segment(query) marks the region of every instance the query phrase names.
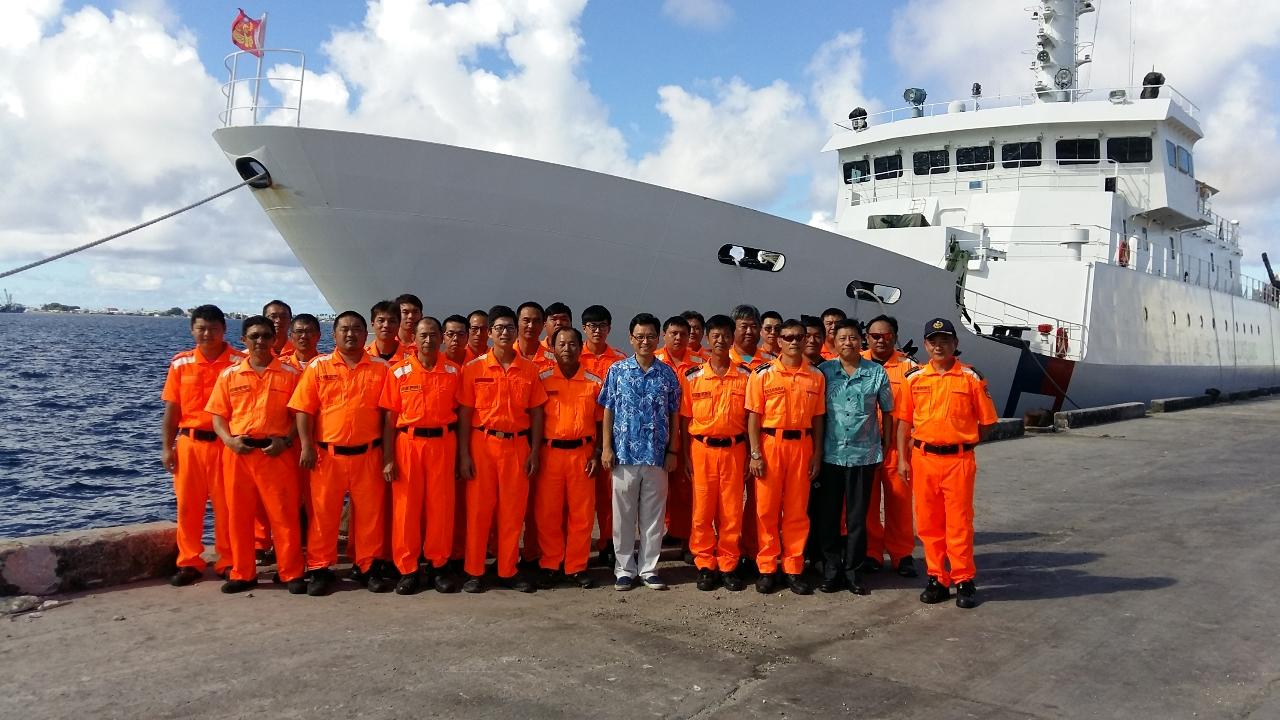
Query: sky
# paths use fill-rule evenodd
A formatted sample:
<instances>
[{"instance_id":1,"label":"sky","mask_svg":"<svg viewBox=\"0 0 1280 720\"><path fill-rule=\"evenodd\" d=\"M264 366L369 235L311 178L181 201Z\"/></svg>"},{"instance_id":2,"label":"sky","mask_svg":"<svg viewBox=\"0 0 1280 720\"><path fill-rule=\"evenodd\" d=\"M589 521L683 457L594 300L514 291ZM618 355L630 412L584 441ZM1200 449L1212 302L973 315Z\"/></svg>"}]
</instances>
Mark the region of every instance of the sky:
<instances>
[{"instance_id":1,"label":"sky","mask_svg":"<svg viewBox=\"0 0 1280 720\"><path fill-rule=\"evenodd\" d=\"M0 190L0 272L123 229L221 190L239 180L209 135L218 125L231 23L240 6L253 17L268 12L267 46L302 50L307 64L302 124L447 142L608 172L693 192L825 228L834 206L835 157L819 151L834 127L857 104L874 111L899 106L903 87L925 87L931 101L966 96L973 81L981 82L987 95L1027 92L1032 26L1023 0L891 0L756 2L717 0L404 0L273 2L257 6L213 0L123 0L112 2L5 0L5 32L0 34L0 162L8 171ZM1095 39L1094 62L1082 70L1084 85L1128 86L1131 52L1137 77L1153 66L1200 107L1206 138L1196 146L1197 176L1222 190L1214 210L1243 224L1246 272L1262 277L1258 253L1279 250L1280 184L1280 99L1264 73L1280 64L1280 3L1219 0L1208 13L1202 0L1098 0L1099 12L1083 18L1082 38ZM271 296L286 299L297 312L330 310L246 188L193 211L78 255L0 281L20 303L159 309L213 302L228 310L253 311ZM300 69L288 59L268 59L269 76L298 77Z\"/></svg>"}]
</instances>

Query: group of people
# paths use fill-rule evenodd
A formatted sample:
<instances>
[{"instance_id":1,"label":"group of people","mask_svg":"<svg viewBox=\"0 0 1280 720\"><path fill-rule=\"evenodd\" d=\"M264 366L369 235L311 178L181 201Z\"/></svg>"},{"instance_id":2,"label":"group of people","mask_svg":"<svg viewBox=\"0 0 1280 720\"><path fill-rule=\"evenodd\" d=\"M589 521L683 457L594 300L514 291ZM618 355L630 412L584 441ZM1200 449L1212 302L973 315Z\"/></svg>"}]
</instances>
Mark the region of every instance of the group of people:
<instances>
[{"instance_id":1,"label":"group of people","mask_svg":"<svg viewBox=\"0 0 1280 720\"><path fill-rule=\"evenodd\" d=\"M813 592L805 565L820 569L820 591L867 594L867 575L885 570L916 578L912 552L917 534L923 544L928 581L920 600L942 603L955 585L957 606L976 606L973 530L974 445L996 414L981 374L956 358L957 336L950 320L932 319L922 332L929 361L920 366L897 348L898 321L882 314L863 325L836 308L797 321L744 304L708 318L692 310L665 320L639 313L627 325L630 356L609 346L612 315L600 304L582 310L579 328L566 304L505 306L440 319L424 315L421 300L409 294L373 305L368 319L349 309L333 320L333 352L319 354L320 322L276 299L241 324L242 352L227 343L225 314L208 304L190 314L195 348L173 356L164 388L162 460L175 479L178 557L172 585L190 585L205 572L202 538L206 504L212 502L217 571L228 594L256 587L260 555L273 552L279 581L293 594L326 595L334 589L344 506L351 577L375 592L484 592L489 558L500 585L528 593L566 581L588 589L590 556L613 569L615 590L667 589L657 565L664 538L677 538L697 570L697 589L773 591L783 585L799 595Z\"/></svg>"}]
</instances>

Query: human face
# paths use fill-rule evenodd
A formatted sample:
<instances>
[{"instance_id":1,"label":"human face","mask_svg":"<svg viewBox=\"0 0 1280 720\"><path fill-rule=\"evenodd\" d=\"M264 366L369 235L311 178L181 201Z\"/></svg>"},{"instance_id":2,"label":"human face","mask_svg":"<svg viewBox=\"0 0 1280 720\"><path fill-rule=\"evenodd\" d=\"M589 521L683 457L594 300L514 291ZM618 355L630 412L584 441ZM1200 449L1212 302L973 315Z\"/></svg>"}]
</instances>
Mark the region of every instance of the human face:
<instances>
[{"instance_id":1,"label":"human face","mask_svg":"<svg viewBox=\"0 0 1280 720\"><path fill-rule=\"evenodd\" d=\"M689 332L689 345L692 347L701 347L704 336L704 324L696 318L690 318L688 321L690 327Z\"/></svg>"},{"instance_id":2,"label":"human face","mask_svg":"<svg viewBox=\"0 0 1280 720\"><path fill-rule=\"evenodd\" d=\"M758 322L749 318L745 318L735 321L735 327L734 342L735 346L749 354L754 354L758 344L760 333L760 326Z\"/></svg>"},{"instance_id":3,"label":"human face","mask_svg":"<svg viewBox=\"0 0 1280 720\"><path fill-rule=\"evenodd\" d=\"M784 357L796 361L803 360L803 352L807 336L803 328L793 327L780 331L779 336L780 349Z\"/></svg>"},{"instance_id":4,"label":"human face","mask_svg":"<svg viewBox=\"0 0 1280 720\"><path fill-rule=\"evenodd\" d=\"M437 323L429 319L420 321L416 325L415 344L420 356L429 358L435 354L441 344L441 330Z\"/></svg>"},{"instance_id":5,"label":"human face","mask_svg":"<svg viewBox=\"0 0 1280 720\"><path fill-rule=\"evenodd\" d=\"M535 308L531 307L527 307L520 311L518 318L519 335L522 340L529 342L538 340L541 336L545 323L545 319L541 313Z\"/></svg>"},{"instance_id":6,"label":"human face","mask_svg":"<svg viewBox=\"0 0 1280 720\"><path fill-rule=\"evenodd\" d=\"M372 321L375 338L380 341L384 342L388 342L397 338L400 326L400 320L398 315L381 312L374 316Z\"/></svg>"},{"instance_id":7,"label":"human face","mask_svg":"<svg viewBox=\"0 0 1280 720\"><path fill-rule=\"evenodd\" d=\"M706 335L707 345L713 355L722 360L726 360L733 342L733 334L725 329L719 328L715 328Z\"/></svg>"},{"instance_id":8,"label":"human face","mask_svg":"<svg viewBox=\"0 0 1280 720\"><path fill-rule=\"evenodd\" d=\"M811 359L820 359L822 347L825 340L823 333L817 327L805 327L806 332L804 346L804 354Z\"/></svg>"},{"instance_id":9,"label":"human face","mask_svg":"<svg viewBox=\"0 0 1280 720\"><path fill-rule=\"evenodd\" d=\"M844 328L837 331L835 339L835 346L841 359L850 363L857 363L862 349L862 340L858 332L851 328Z\"/></svg>"},{"instance_id":10,"label":"human face","mask_svg":"<svg viewBox=\"0 0 1280 720\"><path fill-rule=\"evenodd\" d=\"M489 325L487 316L480 314L474 314L468 320L468 345L471 350L477 354L481 354L486 346L489 336Z\"/></svg>"},{"instance_id":11,"label":"human face","mask_svg":"<svg viewBox=\"0 0 1280 720\"><path fill-rule=\"evenodd\" d=\"M941 363L947 363L955 356L955 352L958 346L958 342L954 335L938 333L924 339L925 350L929 353L931 360Z\"/></svg>"},{"instance_id":12,"label":"human face","mask_svg":"<svg viewBox=\"0 0 1280 720\"><path fill-rule=\"evenodd\" d=\"M465 324L455 321L445 323L443 335L444 339L443 349L446 354L452 357L458 356L463 350L468 337L468 328Z\"/></svg>"},{"instance_id":13,"label":"human face","mask_svg":"<svg viewBox=\"0 0 1280 720\"><path fill-rule=\"evenodd\" d=\"M292 321L292 314L290 310L281 305L273 304L267 307L264 314L266 318L272 322L274 329L274 336L279 337L286 334Z\"/></svg>"},{"instance_id":14,"label":"human face","mask_svg":"<svg viewBox=\"0 0 1280 720\"><path fill-rule=\"evenodd\" d=\"M585 322L583 328L586 341L589 347L602 348L607 345L607 340L610 332L611 326L610 322L601 321Z\"/></svg>"},{"instance_id":15,"label":"human face","mask_svg":"<svg viewBox=\"0 0 1280 720\"><path fill-rule=\"evenodd\" d=\"M316 353L320 332L319 328L308 322L295 322L291 327L289 336L297 352L307 359Z\"/></svg>"},{"instance_id":16,"label":"human face","mask_svg":"<svg viewBox=\"0 0 1280 720\"><path fill-rule=\"evenodd\" d=\"M571 316L566 313L557 313L546 318L546 330L548 339L554 338L556 330L562 327L567 327L571 326L572 322Z\"/></svg>"},{"instance_id":17,"label":"human face","mask_svg":"<svg viewBox=\"0 0 1280 720\"><path fill-rule=\"evenodd\" d=\"M340 319L336 324L334 330L335 347L342 353L350 355L362 352L368 335L367 328L362 320L354 317L349 316Z\"/></svg>"},{"instance_id":18,"label":"human face","mask_svg":"<svg viewBox=\"0 0 1280 720\"><path fill-rule=\"evenodd\" d=\"M835 327L843 318L837 315L826 315L822 317L822 321L827 337L833 337Z\"/></svg>"},{"instance_id":19,"label":"human face","mask_svg":"<svg viewBox=\"0 0 1280 720\"><path fill-rule=\"evenodd\" d=\"M275 330L271 327L260 325L254 325L248 329L247 333L242 336L242 341L252 360L258 364L267 364L271 359L275 336Z\"/></svg>"},{"instance_id":20,"label":"human face","mask_svg":"<svg viewBox=\"0 0 1280 720\"><path fill-rule=\"evenodd\" d=\"M407 329L416 329L419 321L423 316L422 310L411 303L406 302L399 305L400 319L400 327Z\"/></svg>"},{"instance_id":21,"label":"human face","mask_svg":"<svg viewBox=\"0 0 1280 720\"><path fill-rule=\"evenodd\" d=\"M500 318L489 326L489 337L494 347L506 351L510 350L515 342L516 332L516 323L510 318Z\"/></svg>"},{"instance_id":22,"label":"human face","mask_svg":"<svg viewBox=\"0 0 1280 720\"><path fill-rule=\"evenodd\" d=\"M561 368L573 367L578 364L582 348L582 343L573 332L563 332L555 336L553 351Z\"/></svg>"},{"instance_id":23,"label":"human face","mask_svg":"<svg viewBox=\"0 0 1280 720\"><path fill-rule=\"evenodd\" d=\"M762 322L760 332L764 345L768 348L776 348L778 341L777 337L781 327L781 321L775 318L770 317Z\"/></svg>"},{"instance_id":24,"label":"human face","mask_svg":"<svg viewBox=\"0 0 1280 720\"><path fill-rule=\"evenodd\" d=\"M198 348L202 351L208 351L205 355L220 351L223 345L225 336L225 324L197 318L191 326L191 334Z\"/></svg>"},{"instance_id":25,"label":"human face","mask_svg":"<svg viewBox=\"0 0 1280 720\"><path fill-rule=\"evenodd\" d=\"M643 360L647 361L652 359L657 348L659 335L657 326L640 324L635 326L630 335L630 341L637 357Z\"/></svg>"},{"instance_id":26,"label":"human face","mask_svg":"<svg viewBox=\"0 0 1280 720\"><path fill-rule=\"evenodd\" d=\"M874 357L881 360L886 360L891 356L897 343L897 338L892 327L888 322L882 320L874 323L868 328L869 347Z\"/></svg>"},{"instance_id":27,"label":"human face","mask_svg":"<svg viewBox=\"0 0 1280 720\"><path fill-rule=\"evenodd\" d=\"M676 357L683 357L688 345L688 330L683 327L672 325L663 333L664 345L668 352Z\"/></svg>"}]
</instances>

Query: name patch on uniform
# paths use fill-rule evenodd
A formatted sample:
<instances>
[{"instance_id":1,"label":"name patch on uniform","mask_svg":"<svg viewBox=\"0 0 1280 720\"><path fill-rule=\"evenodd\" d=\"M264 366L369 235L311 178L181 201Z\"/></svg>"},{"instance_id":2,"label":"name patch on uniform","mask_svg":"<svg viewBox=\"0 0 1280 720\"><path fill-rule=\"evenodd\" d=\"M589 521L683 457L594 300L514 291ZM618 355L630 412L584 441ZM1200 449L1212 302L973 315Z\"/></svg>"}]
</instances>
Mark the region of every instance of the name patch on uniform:
<instances>
[{"instance_id":1,"label":"name patch on uniform","mask_svg":"<svg viewBox=\"0 0 1280 720\"><path fill-rule=\"evenodd\" d=\"M476 383L493 383L495 379L486 377L478 377L474 379Z\"/></svg>"},{"instance_id":2,"label":"name patch on uniform","mask_svg":"<svg viewBox=\"0 0 1280 720\"><path fill-rule=\"evenodd\" d=\"M690 396L694 399L707 399L712 397L714 393L708 392L695 392Z\"/></svg>"},{"instance_id":3,"label":"name patch on uniform","mask_svg":"<svg viewBox=\"0 0 1280 720\"><path fill-rule=\"evenodd\" d=\"M764 390L763 395L767 397L771 397L786 394L786 388L782 387L772 387Z\"/></svg>"},{"instance_id":4,"label":"name patch on uniform","mask_svg":"<svg viewBox=\"0 0 1280 720\"><path fill-rule=\"evenodd\" d=\"M242 385L240 386L232 386L228 388L229 394L237 394L246 392L250 391L250 387L246 385Z\"/></svg>"},{"instance_id":5,"label":"name patch on uniform","mask_svg":"<svg viewBox=\"0 0 1280 720\"><path fill-rule=\"evenodd\" d=\"M419 392L423 386L420 385L413 384L411 385L405 385L401 387L401 392L406 393Z\"/></svg>"},{"instance_id":6,"label":"name patch on uniform","mask_svg":"<svg viewBox=\"0 0 1280 720\"><path fill-rule=\"evenodd\" d=\"M551 396L558 395L559 392L560 391L556 390L549 389L545 391L548 396Z\"/></svg>"}]
</instances>

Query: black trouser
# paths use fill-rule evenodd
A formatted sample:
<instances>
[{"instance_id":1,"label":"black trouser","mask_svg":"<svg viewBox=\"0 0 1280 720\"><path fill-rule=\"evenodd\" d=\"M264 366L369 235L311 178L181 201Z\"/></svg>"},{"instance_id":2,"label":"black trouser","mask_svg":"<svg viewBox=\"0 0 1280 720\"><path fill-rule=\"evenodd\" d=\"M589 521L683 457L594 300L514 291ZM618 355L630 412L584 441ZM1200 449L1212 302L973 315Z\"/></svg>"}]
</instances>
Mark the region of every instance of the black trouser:
<instances>
[{"instance_id":1,"label":"black trouser","mask_svg":"<svg viewBox=\"0 0 1280 720\"><path fill-rule=\"evenodd\" d=\"M824 563L823 579L833 579L842 572L851 579L866 557L867 541L866 520L874 481L879 463L847 467L829 464L824 462L819 475L811 490L808 510L811 525L810 539L815 552L820 553ZM847 529L847 538L842 538L840 530L842 511Z\"/></svg>"}]
</instances>

